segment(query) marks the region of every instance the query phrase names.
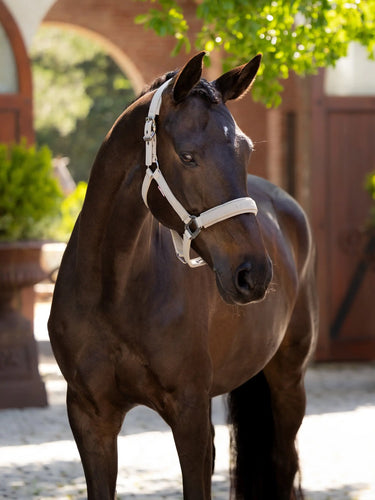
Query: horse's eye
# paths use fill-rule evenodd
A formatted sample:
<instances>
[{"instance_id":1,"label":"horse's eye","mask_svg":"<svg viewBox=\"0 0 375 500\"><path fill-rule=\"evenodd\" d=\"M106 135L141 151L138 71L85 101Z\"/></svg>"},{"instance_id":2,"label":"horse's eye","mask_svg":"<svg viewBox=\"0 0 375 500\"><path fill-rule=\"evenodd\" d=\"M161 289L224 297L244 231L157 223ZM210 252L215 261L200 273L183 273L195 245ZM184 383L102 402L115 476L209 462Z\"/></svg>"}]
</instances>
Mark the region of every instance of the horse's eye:
<instances>
[{"instance_id":1,"label":"horse's eye","mask_svg":"<svg viewBox=\"0 0 375 500\"><path fill-rule=\"evenodd\" d=\"M183 162L184 163L190 166L195 166L196 164L193 155L190 153L184 152L180 154L180 157Z\"/></svg>"}]
</instances>

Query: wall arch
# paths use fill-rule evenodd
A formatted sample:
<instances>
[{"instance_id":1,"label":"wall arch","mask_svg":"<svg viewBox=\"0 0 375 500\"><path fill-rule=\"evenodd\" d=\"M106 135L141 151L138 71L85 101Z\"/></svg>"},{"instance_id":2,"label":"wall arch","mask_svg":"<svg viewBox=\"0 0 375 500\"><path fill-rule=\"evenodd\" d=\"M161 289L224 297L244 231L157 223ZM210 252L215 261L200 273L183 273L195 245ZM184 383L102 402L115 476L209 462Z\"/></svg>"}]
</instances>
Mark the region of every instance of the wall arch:
<instances>
[{"instance_id":1,"label":"wall arch","mask_svg":"<svg viewBox=\"0 0 375 500\"><path fill-rule=\"evenodd\" d=\"M127 77L129 79L136 94L140 92L143 88L145 83L141 73L130 57L129 57L116 45L106 37L99 33L90 29L72 23L51 21L46 20L42 24L46 26L56 27L69 30L76 32L84 37L89 38L101 45L117 64Z\"/></svg>"},{"instance_id":2,"label":"wall arch","mask_svg":"<svg viewBox=\"0 0 375 500\"><path fill-rule=\"evenodd\" d=\"M157 76L178 66L185 62L186 54L181 54L176 57L171 66L170 53L175 44L173 37L159 37L151 31L145 30L143 26L134 23L135 16L148 10L148 6L142 2L120 2L116 0L102 0L98 1L88 0L81 1L73 0L57 0L51 7L44 18L43 22L63 23L85 31L89 36L93 36L107 45L111 54L122 68L127 68L129 78L137 74L141 75L142 82L150 82ZM196 7L194 0L188 0L187 5Z\"/></svg>"}]
</instances>

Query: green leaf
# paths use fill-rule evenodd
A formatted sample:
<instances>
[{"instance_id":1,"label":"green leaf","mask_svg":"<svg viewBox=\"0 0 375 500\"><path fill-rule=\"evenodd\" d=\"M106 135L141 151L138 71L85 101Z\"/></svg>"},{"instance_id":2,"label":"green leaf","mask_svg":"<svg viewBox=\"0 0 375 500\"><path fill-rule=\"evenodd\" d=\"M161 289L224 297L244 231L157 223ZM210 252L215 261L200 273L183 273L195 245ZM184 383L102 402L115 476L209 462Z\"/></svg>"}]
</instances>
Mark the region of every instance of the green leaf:
<instances>
[{"instance_id":1,"label":"green leaf","mask_svg":"<svg viewBox=\"0 0 375 500\"><path fill-rule=\"evenodd\" d=\"M147 14L141 14L137 15L134 19L135 24L144 24L150 20L150 15L146 13Z\"/></svg>"}]
</instances>

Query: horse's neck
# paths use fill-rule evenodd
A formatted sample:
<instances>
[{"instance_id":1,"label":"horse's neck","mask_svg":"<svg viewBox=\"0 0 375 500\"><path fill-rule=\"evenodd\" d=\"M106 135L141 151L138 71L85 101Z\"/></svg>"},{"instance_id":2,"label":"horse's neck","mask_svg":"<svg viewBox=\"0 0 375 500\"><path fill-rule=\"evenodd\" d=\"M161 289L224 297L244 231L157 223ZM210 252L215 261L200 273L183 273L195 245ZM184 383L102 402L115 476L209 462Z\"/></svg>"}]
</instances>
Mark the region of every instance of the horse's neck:
<instances>
[{"instance_id":1,"label":"horse's neck","mask_svg":"<svg viewBox=\"0 0 375 500\"><path fill-rule=\"evenodd\" d=\"M136 108L125 113L115 125L100 149L94 164L85 201L80 218L76 246L77 271L80 283L85 286L90 286L90 281L98 281L108 269L102 268L108 259L115 258L119 252L123 255L131 254L138 237L140 229L149 213L141 197L141 184L145 170L144 161L144 150L139 147L139 139L143 134L143 127L146 108L142 105L142 109Z\"/></svg>"}]
</instances>

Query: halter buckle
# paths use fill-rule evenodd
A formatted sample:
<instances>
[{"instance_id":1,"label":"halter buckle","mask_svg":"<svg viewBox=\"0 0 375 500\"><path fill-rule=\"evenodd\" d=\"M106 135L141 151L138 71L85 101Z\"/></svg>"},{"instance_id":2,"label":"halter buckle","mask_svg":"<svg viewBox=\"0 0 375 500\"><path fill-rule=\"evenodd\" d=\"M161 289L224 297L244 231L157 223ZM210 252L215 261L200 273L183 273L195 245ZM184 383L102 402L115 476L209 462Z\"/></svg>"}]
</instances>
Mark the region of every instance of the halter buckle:
<instances>
[{"instance_id":1,"label":"halter buckle","mask_svg":"<svg viewBox=\"0 0 375 500\"><path fill-rule=\"evenodd\" d=\"M148 142L152 140L156 133L156 125L155 118L147 116L145 120L145 126L144 130L145 134L142 139L146 142Z\"/></svg>"},{"instance_id":2,"label":"halter buckle","mask_svg":"<svg viewBox=\"0 0 375 500\"><path fill-rule=\"evenodd\" d=\"M190 216L190 220L189 222L185 224L185 233L187 233L187 237L190 239L194 239L198 236L201 231L201 227L199 225L197 221L197 217L193 215ZM195 228L191 228L191 224L195 224Z\"/></svg>"}]
</instances>

